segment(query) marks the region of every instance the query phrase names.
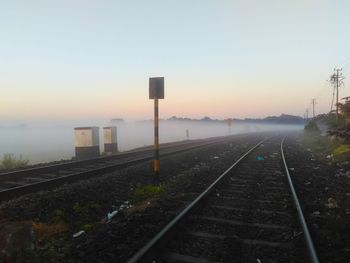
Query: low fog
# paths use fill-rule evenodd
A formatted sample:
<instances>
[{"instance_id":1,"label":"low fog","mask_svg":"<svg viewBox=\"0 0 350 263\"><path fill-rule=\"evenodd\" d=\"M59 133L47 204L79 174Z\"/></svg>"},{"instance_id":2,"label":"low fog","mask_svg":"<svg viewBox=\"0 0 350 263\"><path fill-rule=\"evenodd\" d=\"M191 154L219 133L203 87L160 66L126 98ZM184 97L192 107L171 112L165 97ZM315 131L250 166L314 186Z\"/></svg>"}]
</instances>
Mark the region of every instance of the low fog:
<instances>
[{"instance_id":1,"label":"low fog","mask_svg":"<svg viewBox=\"0 0 350 263\"><path fill-rule=\"evenodd\" d=\"M74 128L84 126L96 126L100 127L100 139L101 153L103 150L103 127L108 126L117 126L119 150L124 151L143 146L153 144L153 121L135 122L126 122L118 124L112 124L108 122L98 121L93 122L56 124L42 123L8 125L0 127L0 150L1 158L4 153L14 154L17 157L22 156L23 159L29 160L30 164L68 159L74 158ZM189 129L189 139L196 139L228 135L229 129L226 123L171 121L160 121L160 143L186 140L186 130ZM297 130L302 128L302 125L285 125L246 123L233 123L231 130L231 134L239 134L266 131Z\"/></svg>"}]
</instances>

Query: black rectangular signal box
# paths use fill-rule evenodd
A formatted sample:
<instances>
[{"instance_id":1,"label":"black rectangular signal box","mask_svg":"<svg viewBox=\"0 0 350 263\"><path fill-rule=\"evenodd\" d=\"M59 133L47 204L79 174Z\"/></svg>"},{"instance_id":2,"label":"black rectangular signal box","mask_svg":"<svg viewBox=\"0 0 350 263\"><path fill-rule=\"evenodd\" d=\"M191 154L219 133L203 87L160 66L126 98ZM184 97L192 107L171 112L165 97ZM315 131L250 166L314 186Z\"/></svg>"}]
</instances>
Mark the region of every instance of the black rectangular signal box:
<instances>
[{"instance_id":1,"label":"black rectangular signal box","mask_svg":"<svg viewBox=\"0 0 350 263\"><path fill-rule=\"evenodd\" d=\"M164 77L152 77L154 78L149 78L149 99L164 99Z\"/></svg>"}]
</instances>

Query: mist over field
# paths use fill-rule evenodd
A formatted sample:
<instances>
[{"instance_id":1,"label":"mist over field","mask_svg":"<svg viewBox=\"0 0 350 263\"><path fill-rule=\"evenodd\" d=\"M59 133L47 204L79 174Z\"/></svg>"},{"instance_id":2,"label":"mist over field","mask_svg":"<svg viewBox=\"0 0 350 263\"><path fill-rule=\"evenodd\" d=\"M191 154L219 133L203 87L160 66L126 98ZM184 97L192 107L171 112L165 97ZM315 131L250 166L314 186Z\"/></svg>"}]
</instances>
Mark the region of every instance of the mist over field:
<instances>
[{"instance_id":1,"label":"mist over field","mask_svg":"<svg viewBox=\"0 0 350 263\"><path fill-rule=\"evenodd\" d=\"M91 122L49 123L42 123L14 124L8 123L0 127L0 152L1 158L4 153L9 153L14 154L17 158L21 155L23 159L28 159L31 164L54 161L64 159L71 159L74 155L74 128L84 126L96 126L100 127L100 148L103 153L103 127L110 126L117 126L118 142L120 151L124 151L143 146L153 144L153 121L137 122L127 122L116 125L112 125L107 121L93 121ZM186 129L189 129L189 139L198 139L219 136L224 136L229 134L229 129L226 123L171 121L160 121L160 142L163 143L184 140L186 140ZM265 131L298 130L302 129L303 125L286 125L246 123L234 123L231 129L231 134L238 134Z\"/></svg>"}]
</instances>

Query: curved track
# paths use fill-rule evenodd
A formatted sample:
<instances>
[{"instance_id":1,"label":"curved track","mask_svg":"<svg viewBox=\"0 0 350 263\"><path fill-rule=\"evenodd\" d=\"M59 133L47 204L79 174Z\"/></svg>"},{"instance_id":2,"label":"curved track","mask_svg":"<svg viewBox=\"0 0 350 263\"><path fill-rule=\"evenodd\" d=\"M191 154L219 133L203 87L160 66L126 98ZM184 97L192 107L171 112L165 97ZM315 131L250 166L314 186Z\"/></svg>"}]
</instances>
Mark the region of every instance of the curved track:
<instances>
[{"instance_id":1,"label":"curved track","mask_svg":"<svg viewBox=\"0 0 350 263\"><path fill-rule=\"evenodd\" d=\"M308 262L318 263L318 259L289 174L283 151L283 141L274 138L265 142L261 142L250 150L230 167L147 244L127 262L194 262L198 263L211 262Z\"/></svg>"},{"instance_id":2,"label":"curved track","mask_svg":"<svg viewBox=\"0 0 350 263\"><path fill-rule=\"evenodd\" d=\"M153 159L153 151L151 147L147 147L140 150L127 152L109 156L70 162L59 164L15 171L4 173L0 173L0 201L8 200L14 197L33 192L46 189L79 180L88 178L137 164L143 162ZM172 143L161 145L160 156L167 156L194 149L199 147L203 147L228 140L228 137L219 137L213 138Z\"/></svg>"}]
</instances>

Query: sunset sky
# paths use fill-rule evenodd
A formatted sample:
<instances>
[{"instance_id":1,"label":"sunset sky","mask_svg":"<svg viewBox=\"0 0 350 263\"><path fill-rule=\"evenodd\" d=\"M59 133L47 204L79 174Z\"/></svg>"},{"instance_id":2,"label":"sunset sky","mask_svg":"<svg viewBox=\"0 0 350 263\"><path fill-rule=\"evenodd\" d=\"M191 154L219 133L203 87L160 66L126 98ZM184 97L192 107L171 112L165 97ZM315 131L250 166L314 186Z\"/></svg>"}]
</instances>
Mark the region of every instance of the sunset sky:
<instances>
[{"instance_id":1,"label":"sunset sky","mask_svg":"<svg viewBox=\"0 0 350 263\"><path fill-rule=\"evenodd\" d=\"M262 117L284 113L302 116L313 98L317 99L316 113L329 111L332 97L332 88L327 80L335 67L344 67L345 85L341 89L341 97L350 96L350 1L324 0L171 0L130 0L126 1L86 0L26 0L0 1L0 120L14 120L22 121L44 119L112 118L139 119L152 118L153 103L148 98L148 78L154 76L165 76L165 99L160 104L160 117L167 118L172 116L228 118Z\"/></svg>"}]
</instances>

